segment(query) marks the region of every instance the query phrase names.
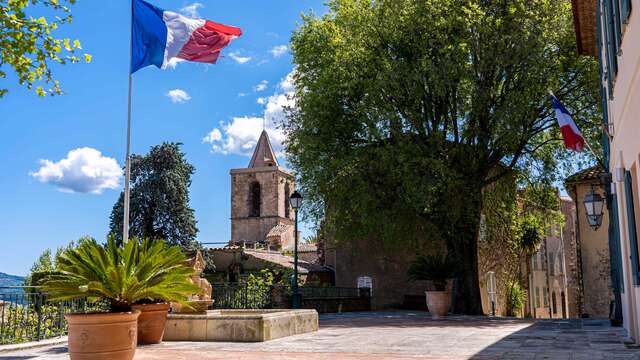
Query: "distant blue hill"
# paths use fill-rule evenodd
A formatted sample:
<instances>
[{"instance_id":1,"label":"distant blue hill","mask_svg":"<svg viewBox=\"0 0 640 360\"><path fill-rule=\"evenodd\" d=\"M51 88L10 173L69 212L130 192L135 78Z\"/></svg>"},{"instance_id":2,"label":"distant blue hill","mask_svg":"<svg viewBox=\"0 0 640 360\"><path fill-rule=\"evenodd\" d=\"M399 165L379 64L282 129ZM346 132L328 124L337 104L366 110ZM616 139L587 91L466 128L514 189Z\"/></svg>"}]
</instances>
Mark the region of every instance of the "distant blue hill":
<instances>
[{"instance_id":1,"label":"distant blue hill","mask_svg":"<svg viewBox=\"0 0 640 360\"><path fill-rule=\"evenodd\" d=\"M9 300L10 294L22 294L22 289L18 289L2 288L5 287L16 286L20 286L24 284L25 277L14 275L12 275L0 272L0 300Z\"/></svg>"}]
</instances>

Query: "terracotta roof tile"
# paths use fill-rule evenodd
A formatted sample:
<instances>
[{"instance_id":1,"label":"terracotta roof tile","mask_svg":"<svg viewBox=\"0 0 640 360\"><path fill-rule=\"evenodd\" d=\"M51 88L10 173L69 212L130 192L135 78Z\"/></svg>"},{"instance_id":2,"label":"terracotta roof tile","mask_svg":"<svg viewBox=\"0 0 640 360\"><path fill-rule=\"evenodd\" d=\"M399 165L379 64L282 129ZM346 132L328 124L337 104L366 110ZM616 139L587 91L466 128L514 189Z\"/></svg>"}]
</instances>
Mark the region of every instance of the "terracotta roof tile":
<instances>
[{"instance_id":1,"label":"terracotta roof tile","mask_svg":"<svg viewBox=\"0 0 640 360\"><path fill-rule=\"evenodd\" d=\"M259 250L251 250L245 249L244 254L266 262L267 262L286 268L293 269L294 265L294 259L292 256L288 256L278 252L271 252ZM331 270L323 266L311 263L299 259L298 264L300 273L305 274L312 272L326 272Z\"/></svg>"},{"instance_id":2,"label":"terracotta roof tile","mask_svg":"<svg viewBox=\"0 0 640 360\"><path fill-rule=\"evenodd\" d=\"M592 167L582 170L570 176L565 180L565 184L567 184L585 181L594 180L599 180L600 176L604 173L604 171L601 166L597 165Z\"/></svg>"}]
</instances>

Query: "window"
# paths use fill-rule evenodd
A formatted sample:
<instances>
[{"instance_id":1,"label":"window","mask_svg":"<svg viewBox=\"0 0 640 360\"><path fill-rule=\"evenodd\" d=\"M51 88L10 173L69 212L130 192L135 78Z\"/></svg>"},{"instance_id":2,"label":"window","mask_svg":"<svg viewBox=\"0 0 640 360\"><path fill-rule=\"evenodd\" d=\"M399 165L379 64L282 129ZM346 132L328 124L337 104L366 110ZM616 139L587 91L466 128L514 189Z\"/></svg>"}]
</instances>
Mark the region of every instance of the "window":
<instances>
[{"instance_id":1,"label":"window","mask_svg":"<svg viewBox=\"0 0 640 360\"><path fill-rule=\"evenodd\" d=\"M285 191L284 199L285 205L284 203L285 213L285 218L289 218L290 216L290 186L288 182L285 183L284 191Z\"/></svg>"},{"instance_id":2,"label":"window","mask_svg":"<svg viewBox=\"0 0 640 360\"><path fill-rule=\"evenodd\" d=\"M545 253L541 250L539 254L540 258L541 268L542 271L546 271L546 264Z\"/></svg>"},{"instance_id":3,"label":"window","mask_svg":"<svg viewBox=\"0 0 640 360\"><path fill-rule=\"evenodd\" d=\"M621 19L623 24L628 24L629 20L629 17L632 9L631 0L620 0L620 13Z\"/></svg>"},{"instance_id":4,"label":"window","mask_svg":"<svg viewBox=\"0 0 640 360\"><path fill-rule=\"evenodd\" d=\"M544 307L548 307L549 305L548 293L548 289L545 287L543 287L543 299Z\"/></svg>"},{"instance_id":5,"label":"window","mask_svg":"<svg viewBox=\"0 0 640 360\"><path fill-rule=\"evenodd\" d=\"M540 291L539 287L536 287L535 290L535 307L538 308L540 307Z\"/></svg>"},{"instance_id":6,"label":"window","mask_svg":"<svg viewBox=\"0 0 640 360\"><path fill-rule=\"evenodd\" d=\"M261 213L261 187L259 182L255 181L251 183L249 191L249 217L260 217Z\"/></svg>"},{"instance_id":7,"label":"window","mask_svg":"<svg viewBox=\"0 0 640 360\"><path fill-rule=\"evenodd\" d=\"M565 273L564 272L564 258L562 255L562 253L558 253L558 261L559 269L558 273L561 274Z\"/></svg>"},{"instance_id":8,"label":"window","mask_svg":"<svg viewBox=\"0 0 640 360\"><path fill-rule=\"evenodd\" d=\"M555 274L555 254L551 253L549 253L549 274L550 276L554 276Z\"/></svg>"},{"instance_id":9,"label":"window","mask_svg":"<svg viewBox=\"0 0 640 360\"><path fill-rule=\"evenodd\" d=\"M597 16L599 20L598 25L598 33L603 33L604 37L597 40L603 43L607 67L606 76L609 86L609 92L612 96L613 87L613 83L618 71L618 61L617 57L620 55L623 33L624 29L623 25L627 24L631 11L631 0L602 0L602 7L598 6L597 9L598 13Z\"/></svg>"},{"instance_id":10,"label":"window","mask_svg":"<svg viewBox=\"0 0 640 360\"><path fill-rule=\"evenodd\" d=\"M552 293L552 310L553 314L557 314L557 302L556 295L555 291L553 292Z\"/></svg>"}]
</instances>

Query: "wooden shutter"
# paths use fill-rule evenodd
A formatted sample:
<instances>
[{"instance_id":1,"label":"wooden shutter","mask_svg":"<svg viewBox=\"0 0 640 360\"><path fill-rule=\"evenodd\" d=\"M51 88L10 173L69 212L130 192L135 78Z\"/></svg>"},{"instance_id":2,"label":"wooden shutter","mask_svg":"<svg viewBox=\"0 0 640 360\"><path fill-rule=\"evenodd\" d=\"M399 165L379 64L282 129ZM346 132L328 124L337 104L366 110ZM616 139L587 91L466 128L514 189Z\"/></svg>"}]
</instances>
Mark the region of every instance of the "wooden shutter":
<instances>
[{"instance_id":1,"label":"wooden shutter","mask_svg":"<svg viewBox=\"0 0 640 360\"><path fill-rule=\"evenodd\" d=\"M627 219L627 223L630 246L630 256L632 268L634 285L639 285L640 281L638 265L638 247L636 227L634 203L633 190L633 185L631 173L628 169L625 173L625 196Z\"/></svg>"}]
</instances>

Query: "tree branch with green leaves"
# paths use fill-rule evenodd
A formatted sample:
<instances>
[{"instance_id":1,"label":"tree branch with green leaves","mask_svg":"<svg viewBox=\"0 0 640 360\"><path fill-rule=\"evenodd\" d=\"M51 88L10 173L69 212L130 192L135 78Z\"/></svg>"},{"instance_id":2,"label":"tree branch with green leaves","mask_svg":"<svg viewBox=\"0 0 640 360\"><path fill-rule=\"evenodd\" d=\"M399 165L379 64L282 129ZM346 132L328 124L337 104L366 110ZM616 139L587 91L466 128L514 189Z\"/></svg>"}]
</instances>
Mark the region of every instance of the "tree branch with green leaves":
<instances>
[{"instance_id":1,"label":"tree branch with green leaves","mask_svg":"<svg viewBox=\"0 0 640 360\"><path fill-rule=\"evenodd\" d=\"M52 68L54 64L64 65L84 61L88 64L91 60L91 54L78 54L82 49L80 41L76 39L64 38L56 38L53 34L60 26L71 23L73 19L69 5L75 4L76 0L0 0L0 79L7 77L7 68L11 68L17 77L19 84L30 90L34 90L38 96L59 95L63 93L60 83L54 76ZM47 10L55 14L54 20L41 16L36 18L30 15L31 10ZM8 92L7 88L0 87L0 98Z\"/></svg>"}]
</instances>

